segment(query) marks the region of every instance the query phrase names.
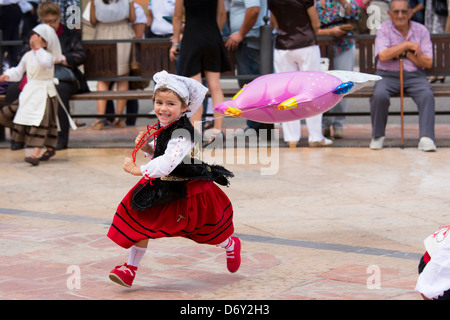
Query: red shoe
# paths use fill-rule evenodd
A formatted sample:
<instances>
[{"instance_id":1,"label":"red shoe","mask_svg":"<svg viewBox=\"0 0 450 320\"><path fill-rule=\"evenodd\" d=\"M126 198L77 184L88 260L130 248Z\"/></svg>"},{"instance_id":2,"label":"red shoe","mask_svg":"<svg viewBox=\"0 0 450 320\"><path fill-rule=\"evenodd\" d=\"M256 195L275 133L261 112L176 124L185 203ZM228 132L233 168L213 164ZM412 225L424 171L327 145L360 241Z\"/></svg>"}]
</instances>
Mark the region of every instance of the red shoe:
<instances>
[{"instance_id":1,"label":"red shoe","mask_svg":"<svg viewBox=\"0 0 450 320\"><path fill-rule=\"evenodd\" d=\"M231 236L232 240L233 239L234 243L234 247L233 251L228 251L226 252L227 256L227 268L231 273L235 273L239 269L241 262L241 254L240 256L241 250L241 243L239 238Z\"/></svg>"},{"instance_id":2,"label":"red shoe","mask_svg":"<svg viewBox=\"0 0 450 320\"><path fill-rule=\"evenodd\" d=\"M132 266L125 263L124 265L118 266L117 266L112 270L111 271L109 275L109 279L116 283L126 287L131 287L134 279L136 275L137 267ZM118 269L121 268L124 267L124 269L120 270Z\"/></svg>"}]
</instances>

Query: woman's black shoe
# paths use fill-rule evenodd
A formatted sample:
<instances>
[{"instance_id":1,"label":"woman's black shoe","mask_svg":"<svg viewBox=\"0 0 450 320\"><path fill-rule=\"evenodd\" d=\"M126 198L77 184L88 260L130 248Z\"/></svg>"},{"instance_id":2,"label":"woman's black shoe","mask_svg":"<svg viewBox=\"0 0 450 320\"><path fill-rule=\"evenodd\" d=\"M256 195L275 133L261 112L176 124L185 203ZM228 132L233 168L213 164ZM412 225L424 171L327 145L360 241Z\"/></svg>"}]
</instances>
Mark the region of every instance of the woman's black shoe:
<instances>
[{"instance_id":1,"label":"woman's black shoe","mask_svg":"<svg viewBox=\"0 0 450 320\"><path fill-rule=\"evenodd\" d=\"M13 150L19 150L24 148L24 143L22 143L13 141L12 140L10 149Z\"/></svg>"},{"instance_id":2,"label":"woman's black shoe","mask_svg":"<svg viewBox=\"0 0 450 320\"><path fill-rule=\"evenodd\" d=\"M25 158L25 162L29 163L33 166L35 166L39 165L40 160L37 158L33 156L30 156Z\"/></svg>"},{"instance_id":3,"label":"woman's black shoe","mask_svg":"<svg viewBox=\"0 0 450 320\"><path fill-rule=\"evenodd\" d=\"M62 150L67 148L67 143L58 142L55 149L58 150Z\"/></svg>"},{"instance_id":4,"label":"woman's black shoe","mask_svg":"<svg viewBox=\"0 0 450 320\"><path fill-rule=\"evenodd\" d=\"M47 161L52 157L54 156L56 152L55 153L55 149L51 148L47 149L44 153L39 159L41 161Z\"/></svg>"}]
</instances>

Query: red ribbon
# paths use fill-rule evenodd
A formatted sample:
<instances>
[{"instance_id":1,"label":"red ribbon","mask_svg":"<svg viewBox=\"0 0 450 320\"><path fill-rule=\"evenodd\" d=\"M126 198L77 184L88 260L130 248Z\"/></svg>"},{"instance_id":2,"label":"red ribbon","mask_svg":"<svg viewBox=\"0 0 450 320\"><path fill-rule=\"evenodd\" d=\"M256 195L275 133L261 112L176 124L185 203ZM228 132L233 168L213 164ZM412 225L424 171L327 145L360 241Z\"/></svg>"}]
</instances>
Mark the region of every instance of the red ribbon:
<instances>
[{"instance_id":1,"label":"red ribbon","mask_svg":"<svg viewBox=\"0 0 450 320\"><path fill-rule=\"evenodd\" d=\"M157 123L150 127L148 124L147 129L147 131L141 138L136 145L132 153L133 162L137 161L136 160L136 154L139 149L152 137L158 134L164 127L158 128L160 129L155 129L159 124L159 120ZM152 130L156 130L152 133L151 132Z\"/></svg>"}]
</instances>

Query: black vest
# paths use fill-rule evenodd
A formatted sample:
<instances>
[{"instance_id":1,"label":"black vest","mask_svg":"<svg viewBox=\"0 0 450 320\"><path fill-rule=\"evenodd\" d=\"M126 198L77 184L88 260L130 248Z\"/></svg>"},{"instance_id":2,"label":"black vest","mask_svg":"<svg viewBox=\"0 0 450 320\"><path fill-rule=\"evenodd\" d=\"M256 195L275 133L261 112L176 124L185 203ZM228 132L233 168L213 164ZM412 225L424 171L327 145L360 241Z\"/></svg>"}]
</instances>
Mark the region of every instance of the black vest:
<instances>
[{"instance_id":1,"label":"black vest","mask_svg":"<svg viewBox=\"0 0 450 320\"><path fill-rule=\"evenodd\" d=\"M202 180L213 181L224 186L229 186L229 178L234 177L233 173L221 166L217 165L209 165L204 162L197 159L193 158L188 155L183 160L167 177L148 180L145 184L136 187L132 200L133 208L137 210L144 210L152 206L165 204L186 197L186 183L191 180L199 179ZM154 153L155 158L164 154L169 141L174 138L183 137L193 142L201 141L201 136L193 127L187 116L183 116L175 123L160 131L157 137Z\"/></svg>"}]
</instances>

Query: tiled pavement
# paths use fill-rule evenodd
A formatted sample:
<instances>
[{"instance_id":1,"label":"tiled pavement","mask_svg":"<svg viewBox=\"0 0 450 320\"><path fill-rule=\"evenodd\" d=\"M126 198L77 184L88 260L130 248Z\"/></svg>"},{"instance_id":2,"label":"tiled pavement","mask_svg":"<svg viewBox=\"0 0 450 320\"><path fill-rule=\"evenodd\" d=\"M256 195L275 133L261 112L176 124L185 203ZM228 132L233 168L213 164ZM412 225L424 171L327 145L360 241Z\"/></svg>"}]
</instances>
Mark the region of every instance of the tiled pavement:
<instances>
[{"instance_id":1,"label":"tiled pavement","mask_svg":"<svg viewBox=\"0 0 450 320\"><path fill-rule=\"evenodd\" d=\"M234 204L236 232L243 241L242 266L235 275L226 271L224 251L219 248L197 244L185 239L174 238L152 241L131 290L109 282L107 275L113 267L126 261L127 251L118 247L105 236L117 204L136 180L123 172L121 166L123 158L130 155L131 148L71 148L61 151L47 163L32 167L23 162L24 151L11 151L7 148L0 149L2 182L0 207L0 299L108 300L112 299L141 300L313 300L421 300L414 290L419 259L424 250L423 239L442 225L448 225L448 198L446 194L450 173L447 128L443 125L439 130L442 144L436 153L424 153L417 150L414 129L408 129L407 138L411 146L404 149L396 148L398 134L392 133L393 147L374 152L365 147L274 149L270 154L261 154L261 148L249 148L241 158L227 158L226 166L236 174L226 191ZM137 128L104 130L105 140L96 139L101 145L122 136L123 141L131 139ZM347 138L367 142L367 126L346 130ZM83 141L82 135L93 135L88 128L72 133L72 143ZM270 166L276 171L266 176L261 169ZM222 160L219 150L213 160ZM256 164L249 163L251 159L258 159Z\"/></svg>"}]
</instances>

